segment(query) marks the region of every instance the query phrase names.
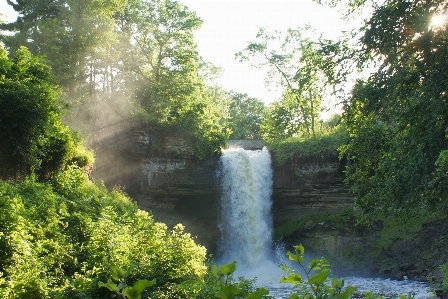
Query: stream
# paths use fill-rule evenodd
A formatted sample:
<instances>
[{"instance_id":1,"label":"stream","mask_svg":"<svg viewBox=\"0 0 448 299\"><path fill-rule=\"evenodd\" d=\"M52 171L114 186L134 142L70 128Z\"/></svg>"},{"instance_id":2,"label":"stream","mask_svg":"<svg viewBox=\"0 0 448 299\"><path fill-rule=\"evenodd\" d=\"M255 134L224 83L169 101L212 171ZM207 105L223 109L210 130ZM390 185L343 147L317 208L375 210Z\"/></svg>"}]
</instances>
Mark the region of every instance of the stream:
<instances>
[{"instance_id":1,"label":"stream","mask_svg":"<svg viewBox=\"0 0 448 299\"><path fill-rule=\"evenodd\" d=\"M415 299L420 299L428 298L436 296L431 291L429 286L427 284L420 282L408 280L404 280L400 281L387 279L354 277L345 277L345 285L358 286L357 290L352 298L356 297L364 292L371 292L377 295L380 295L386 298L398 297L398 295L406 295L412 292ZM277 299L287 299L292 288L281 283L277 283L263 286L270 291L270 295L275 297Z\"/></svg>"}]
</instances>

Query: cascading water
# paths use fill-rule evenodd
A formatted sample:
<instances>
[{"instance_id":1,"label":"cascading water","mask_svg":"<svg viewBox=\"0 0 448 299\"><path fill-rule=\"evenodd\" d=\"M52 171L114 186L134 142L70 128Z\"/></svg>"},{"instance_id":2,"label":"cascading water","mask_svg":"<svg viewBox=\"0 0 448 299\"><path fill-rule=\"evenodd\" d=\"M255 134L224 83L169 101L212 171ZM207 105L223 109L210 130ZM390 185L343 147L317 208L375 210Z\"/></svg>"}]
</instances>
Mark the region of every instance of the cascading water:
<instances>
[{"instance_id":1,"label":"cascading water","mask_svg":"<svg viewBox=\"0 0 448 299\"><path fill-rule=\"evenodd\" d=\"M221 187L221 217L220 222L221 238L218 245L218 258L221 262L228 263L237 259L237 269L254 270L272 260L272 221L271 212L272 174L270 154L268 150L250 151L239 148L224 150L220 160L219 175Z\"/></svg>"},{"instance_id":2,"label":"cascading water","mask_svg":"<svg viewBox=\"0 0 448 299\"><path fill-rule=\"evenodd\" d=\"M224 150L219 162L218 174L221 190L221 217L219 225L221 232L221 238L218 245L218 264L227 263L237 260L237 276L244 276L248 278L257 277L257 282L270 290L270 295L278 299L287 298L292 288L288 285L278 283L280 277L285 274L278 268L272 247L272 217L270 211L272 203L271 197L272 189L272 174L270 154L266 148L260 151L250 151L239 148ZM383 294L387 298L410 292L415 292L415 298L426 298L431 297L428 286L422 283L407 281L396 281L355 277L346 277L347 285L358 286L358 291L374 291L379 294Z\"/></svg>"}]
</instances>

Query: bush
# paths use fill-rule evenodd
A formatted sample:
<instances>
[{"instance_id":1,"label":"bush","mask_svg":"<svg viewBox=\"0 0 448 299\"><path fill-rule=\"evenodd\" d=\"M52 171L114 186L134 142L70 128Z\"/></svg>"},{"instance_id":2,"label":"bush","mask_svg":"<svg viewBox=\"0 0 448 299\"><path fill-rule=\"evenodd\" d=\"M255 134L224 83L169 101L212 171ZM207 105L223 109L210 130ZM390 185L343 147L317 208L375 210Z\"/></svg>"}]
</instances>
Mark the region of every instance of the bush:
<instances>
[{"instance_id":1,"label":"bush","mask_svg":"<svg viewBox=\"0 0 448 299\"><path fill-rule=\"evenodd\" d=\"M0 46L0 105L1 109L0 124L0 178L9 179L22 179L28 175L37 174L40 180L47 180L57 172L74 163L81 167L93 162L93 154L83 149L81 140L62 123L60 118L62 111L63 104L58 96L57 87L51 84L52 75L49 67L41 63L38 57L33 56L27 49L23 47L16 51L12 58L8 58L7 51Z\"/></svg>"},{"instance_id":2,"label":"bush","mask_svg":"<svg viewBox=\"0 0 448 299\"><path fill-rule=\"evenodd\" d=\"M340 146L348 142L349 135L344 126L339 126L330 132L308 138L301 138L291 137L286 139L276 140L269 144L269 148L273 153L279 163L283 164L289 159L296 155L303 157L305 157L323 154L330 151L336 152Z\"/></svg>"},{"instance_id":3,"label":"bush","mask_svg":"<svg viewBox=\"0 0 448 299\"><path fill-rule=\"evenodd\" d=\"M22 183L0 181L0 206L4 212L0 214L0 298L112 298L107 289L98 289L98 281L108 281L111 277L110 264L125 269L134 264L139 265L128 278L131 285L139 280L157 278L158 285L200 279L205 275L206 269L204 264L206 253L205 248L194 243L190 235L184 232L180 224L170 231L164 224L155 222L150 214L139 209L128 197L118 190L108 192L105 187L91 183L86 177L81 168L73 166L56 174L51 184L37 182L35 178L26 179Z\"/></svg>"}]
</instances>

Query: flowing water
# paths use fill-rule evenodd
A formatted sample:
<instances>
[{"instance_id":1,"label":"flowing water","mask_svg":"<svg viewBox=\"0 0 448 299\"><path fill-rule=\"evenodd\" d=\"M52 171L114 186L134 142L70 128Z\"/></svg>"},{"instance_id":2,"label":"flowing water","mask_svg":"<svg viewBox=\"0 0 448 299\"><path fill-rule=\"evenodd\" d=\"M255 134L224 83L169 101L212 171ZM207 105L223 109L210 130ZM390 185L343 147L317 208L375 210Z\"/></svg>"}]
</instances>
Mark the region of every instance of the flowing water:
<instances>
[{"instance_id":1,"label":"flowing water","mask_svg":"<svg viewBox=\"0 0 448 299\"><path fill-rule=\"evenodd\" d=\"M288 284L282 284L278 283L281 276L286 274L277 266L280 262L285 263L285 252L281 246L274 246L272 240L272 218L271 214L272 172L270 154L267 149L252 151L239 148L224 150L219 162L218 175L220 181L221 197L221 217L219 223L221 235L218 245L218 253L217 260L218 264L228 263L237 260L237 270L234 276L243 276L247 278L257 278L257 283L269 289L272 296L279 299L287 298L291 288ZM426 284L406 280L400 281L354 277L346 277L346 285L358 286L358 292L371 291L377 294L381 294L386 297L414 292L416 298L427 298L432 296Z\"/></svg>"},{"instance_id":2,"label":"flowing water","mask_svg":"<svg viewBox=\"0 0 448 299\"><path fill-rule=\"evenodd\" d=\"M220 160L219 172L221 192L221 217L219 225L221 233L221 238L218 245L219 251L218 255L220 260L226 263L236 259L239 267L248 269L259 267L263 261L272 260L272 219L271 214L272 172L269 152L265 149L258 151L247 151L240 148L224 150Z\"/></svg>"}]
</instances>

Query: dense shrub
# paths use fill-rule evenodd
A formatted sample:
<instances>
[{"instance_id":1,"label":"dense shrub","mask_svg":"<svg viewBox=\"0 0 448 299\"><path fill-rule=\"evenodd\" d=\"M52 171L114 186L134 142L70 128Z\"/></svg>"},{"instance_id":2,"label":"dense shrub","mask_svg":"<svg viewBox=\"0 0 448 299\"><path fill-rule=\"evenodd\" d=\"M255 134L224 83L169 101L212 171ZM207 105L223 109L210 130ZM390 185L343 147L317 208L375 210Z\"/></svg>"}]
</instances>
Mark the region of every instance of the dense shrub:
<instances>
[{"instance_id":1,"label":"dense shrub","mask_svg":"<svg viewBox=\"0 0 448 299\"><path fill-rule=\"evenodd\" d=\"M74 163L81 167L91 164L93 160L93 154L88 152L82 145L81 139L66 126L61 123L60 117L63 111L63 103L58 95L58 88L52 84L52 74L49 67L41 63L39 57L33 56L27 48L22 47L16 51L12 57L8 57L7 51L0 45L0 165L0 178L7 179L22 179L27 175L34 173L42 180L46 180L65 167Z\"/></svg>"},{"instance_id":2,"label":"dense shrub","mask_svg":"<svg viewBox=\"0 0 448 299\"><path fill-rule=\"evenodd\" d=\"M206 269L204 265L206 252L205 248L196 244L180 224L170 231L164 224L155 222L150 214L142 210L119 190L108 192L106 188L90 182L80 168L74 166L56 175L52 183L39 183L34 178L30 178L21 183L0 181L0 207L4 212L0 213L0 298L110 298L113 294L104 289L98 288L98 281L107 281L111 279L110 265L126 268L133 264L138 265L130 278L131 282L141 279L156 279L159 286L169 283L176 283L189 279L199 279L204 276Z\"/></svg>"},{"instance_id":3,"label":"dense shrub","mask_svg":"<svg viewBox=\"0 0 448 299\"><path fill-rule=\"evenodd\" d=\"M276 158L280 163L284 163L295 155L298 155L302 157L313 156L317 156L330 151L336 152L338 148L348 141L349 136L345 126L337 126L329 132L322 133L313 137L307 138L292 137L285 139L276 140L269 144L269 148L274 154Z\"/></svg>"}]
</instances>

